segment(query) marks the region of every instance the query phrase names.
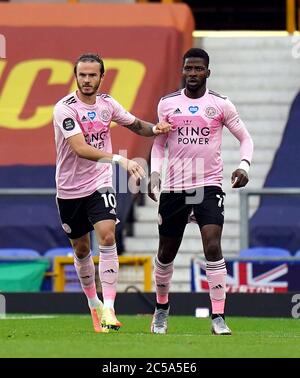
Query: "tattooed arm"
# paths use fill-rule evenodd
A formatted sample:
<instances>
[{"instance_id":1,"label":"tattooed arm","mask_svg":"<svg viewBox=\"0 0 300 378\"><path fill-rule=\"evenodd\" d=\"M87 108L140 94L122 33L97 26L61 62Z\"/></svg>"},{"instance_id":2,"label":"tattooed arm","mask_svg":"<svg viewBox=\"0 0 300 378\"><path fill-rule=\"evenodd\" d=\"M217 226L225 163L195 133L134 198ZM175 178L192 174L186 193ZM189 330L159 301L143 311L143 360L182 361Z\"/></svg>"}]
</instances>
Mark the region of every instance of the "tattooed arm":
<instances>
[{"instance_id":1,"label":"tattooed arm","mask_svg":"<svg viewBox=\"0 0 300 378\"><path fill-rule=\"evenodd\" d=\"M151 123L136 118L134 122L132 124L128 125L124 125L124 128L125 127L137 134L143 136L149 137L160 134L166 133L170 130L170 125L166 122L161 122L155 125Z\"/></svg>"}]
</instances>

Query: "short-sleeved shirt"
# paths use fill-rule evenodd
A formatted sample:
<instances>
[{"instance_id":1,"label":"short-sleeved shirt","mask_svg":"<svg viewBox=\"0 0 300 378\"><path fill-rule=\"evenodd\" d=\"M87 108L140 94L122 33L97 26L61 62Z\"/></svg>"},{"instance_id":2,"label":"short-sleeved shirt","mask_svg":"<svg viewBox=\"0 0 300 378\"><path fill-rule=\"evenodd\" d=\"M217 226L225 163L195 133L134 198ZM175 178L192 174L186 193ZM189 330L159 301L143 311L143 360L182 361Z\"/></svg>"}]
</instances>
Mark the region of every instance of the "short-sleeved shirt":
<instances>
[{"instance_id":1,"label":"short-sleeved shirt","mask_svg":"<svg viewBox=\"0 0 300 378\"><path fill-rule=\"evenodd\" d=\"M62 199L79 198L88 196L103 187L112 187L112 168L111 164L92 161L79 157L72 149L66 140L70 137L80 133L84 135L85 140L90 146L103 151L111 153L112 149L110 129L110 124L112 120L121 125L131 125L134 121L136 117L127 111L115 100L110 96L105 94L97 95L95 104L91 105L86 104L79 100L75 92L60 100L54 107L54 125L56 149L57 153L56 170L57 197Z\"/></svg>"}]
</instances>

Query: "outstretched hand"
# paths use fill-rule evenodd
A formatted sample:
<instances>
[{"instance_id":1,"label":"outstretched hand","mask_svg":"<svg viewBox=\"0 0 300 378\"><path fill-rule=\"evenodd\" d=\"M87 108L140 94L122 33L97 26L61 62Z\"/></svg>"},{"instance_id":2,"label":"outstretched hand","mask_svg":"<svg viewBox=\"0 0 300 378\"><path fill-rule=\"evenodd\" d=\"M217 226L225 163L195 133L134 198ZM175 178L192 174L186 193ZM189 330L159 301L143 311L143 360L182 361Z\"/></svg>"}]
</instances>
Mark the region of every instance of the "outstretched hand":
<instances>
[{"instance_id":1,"label":"outstretched hand","mask_svg":"<svg viewBox=\"0 0 300 378\"><path fill-rule=\"evenodd\" d=\"M171 125L168 123L164 121L163 121L156 124L153 130L153 133L156 135L168 133L170 131Z\"/></svg>"},{"instance_id":2,"label":"outstretched hand","mask_svg":"<svg viewBox=\"0 0 300 378\"><path fill-rule=\"evenodd\" d=\"M249 179L248 175L246 171L242 169L236 169L232 174L231 178L232 188L240 188L246 186L249 180Z\"/></svg>"},{"instance_id":3,"label":"outstretched hand","mask_svg":"<svg viewBox=\"0 0 300 378\"><path fill-rule=\"evenodd\" d=\"M150 179L148 185L148 195L153 201L157 202L160 190L161 184L160 176L158 172L153 172L150 177Z\"/></svg>"}]
</instances>

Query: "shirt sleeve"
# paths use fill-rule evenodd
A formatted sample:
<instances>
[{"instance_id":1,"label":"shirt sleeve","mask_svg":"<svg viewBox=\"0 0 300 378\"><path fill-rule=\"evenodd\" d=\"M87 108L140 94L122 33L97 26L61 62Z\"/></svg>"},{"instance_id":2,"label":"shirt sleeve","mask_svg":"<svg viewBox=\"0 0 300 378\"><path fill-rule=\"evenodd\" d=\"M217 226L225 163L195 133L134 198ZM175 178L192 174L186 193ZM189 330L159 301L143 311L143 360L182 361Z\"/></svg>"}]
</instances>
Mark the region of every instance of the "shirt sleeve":
<instances>
[{"instance_id":1,"label":"shirt sleeve","mask_svg":"<svg viewBox=\"0 0 300 378\"><path fill-rule=\"evenodd\" d=\"M134 122L136 117L125 109L124 109L122 105L112 98L110 98L110 101L113 108L113 113L112 120L120 125L130 125Z\"/></svg>"},{"instance_id":2,"label":"shirt sleeve","mask_svg":"<svg viewBox=\"0 0 300 378\"><path fill-rule=\"evenodd\" d=\"M155 137L151 152L151 173L156 172L161 173L164 158L165 152L165 146L167 141L168 135L169 134L162 134ZM167 117L164 115L162 101L160 101L158 105L158 114L159 122L163 121L167 121Z\"/></svg>"},{"instance_id":3,"label":"shirt sleeve","mask_svg":"<svg viewBox=\"0 0 300 378\"><path fill-rule=\"evenodd\" d=\"M156 136L152 147L151 154L151 173L156 172L161 173L165 152L165 146L167 138L166 134L162 134L157 136Z\"/></svg>"},{"instance_id":4,"label":"shirt sleeve","mask_svg":"<svg viewBox=\"0 0 300 378\"><path fill-rule=\"evenodd\" d=\"M247 130L245 125L243 121L241 120L239 115L235 107L231 101L227 99L224 114L224 124L230 131L240 142L240 160L247 160L250 164L252 159L253 153L253 142L252 138Z\"/></svg>"},{"instance_id":5,"label":"shirt sleeve","mask_svg":"<svg viewBox=\"0 0 300 378\"><path fill-rule=\"evenodd\" d=\"M54 111L54 126L57 126L61 131L65 139L77 134L82 133L82 131L76 119L76 113L70 108L63 104L59 104L55 106Z\"/></svg>"},{"instance_id":6,"label":"shirt sleeve","mask_svg":"<svg viewBox=\"0 0 300 378\"><path fill-rule=\"evenodd\" d=\"M164 102L161 100L163 99L161 99L158 104L157 110L157 114L158 116L159 122L166 121L164 122L169 122L169 120L165 110Z\"/></svg>"}]
</instances>

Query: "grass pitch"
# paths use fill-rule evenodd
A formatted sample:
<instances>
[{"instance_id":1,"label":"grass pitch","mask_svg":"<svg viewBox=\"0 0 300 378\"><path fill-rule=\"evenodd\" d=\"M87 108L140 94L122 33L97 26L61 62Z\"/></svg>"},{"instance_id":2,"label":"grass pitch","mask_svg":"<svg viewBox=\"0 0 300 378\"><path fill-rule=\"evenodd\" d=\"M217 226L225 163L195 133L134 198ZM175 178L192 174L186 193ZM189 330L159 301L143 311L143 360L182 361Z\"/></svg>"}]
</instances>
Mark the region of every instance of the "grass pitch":
<instances>
[{"instance_id":1,"label":"grass pitch","mask_svg":"<svg viewBox=\"0 0 300 378\"><path fill-rule=\"evenodd\" d=\"M294 319L262 318L248 318L228 317L226 320L233 332L233 336L214 336L210 334L210 319L201 319L188 316L170 316L168 335L154 335L149 332L151 319L151 315L129 316L117 316L124 326L118 331L112 331L108 334L97 334L93 332L90 316L66 316L58 315L51 317L23 317L17 316L13 318L0 319L0 357L86 357L109 358L134 358L138 357L153 358L175 358L228 357L300 357L300 320Z\"/></svg>"}]
</instances>

